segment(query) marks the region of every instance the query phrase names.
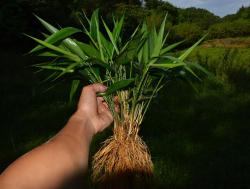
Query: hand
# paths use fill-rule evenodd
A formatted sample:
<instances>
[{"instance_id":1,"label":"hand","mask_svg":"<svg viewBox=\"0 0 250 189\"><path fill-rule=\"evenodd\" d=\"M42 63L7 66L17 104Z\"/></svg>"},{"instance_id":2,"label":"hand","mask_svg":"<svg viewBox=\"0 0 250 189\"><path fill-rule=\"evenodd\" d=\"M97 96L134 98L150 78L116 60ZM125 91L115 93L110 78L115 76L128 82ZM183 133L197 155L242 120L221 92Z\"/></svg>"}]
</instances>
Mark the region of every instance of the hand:
<instances>
[{"instance_id":1,"label":"hand","mask_svg":"<svg viewBox=\"0 0 250 189\"><path fill-rule=\"evenodd\" d=\"M93 133L95 134L102 131L110 125L113 121L113 117L110 111L109 110L108 106L104 100L103 97L98 97L97 98L96 93L101 92L105 92L107 88L107 87L99 83L95 84L89 85L83 88L78 105L78 108L75 114L75 116L79 117L80 118L86 118L89 124L88 125L93 128Z\"/></svg>"}]
</instances>

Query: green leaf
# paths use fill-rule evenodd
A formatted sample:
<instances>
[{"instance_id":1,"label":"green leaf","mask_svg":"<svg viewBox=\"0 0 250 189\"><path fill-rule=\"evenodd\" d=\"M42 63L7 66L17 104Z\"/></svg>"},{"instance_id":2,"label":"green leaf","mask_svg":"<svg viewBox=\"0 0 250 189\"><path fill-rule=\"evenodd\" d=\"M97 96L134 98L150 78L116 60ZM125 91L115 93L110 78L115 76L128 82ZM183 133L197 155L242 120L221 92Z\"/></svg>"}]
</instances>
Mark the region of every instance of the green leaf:
<instances>
[{"instance_id":1,"label":"green leaf","mask_svg":"<svg viewBox=\"0 0 250 189\"><path fill-rule=\"evenodd\" d=\"M46 47L59 53L66 55L68 58L77 62L81 60L80 59L79 57L75 55L70 52L64 50L60 48L46 42L41 40L28 35L25 36L27 36L34 40L45 47Z\"/></svg>"},{"instance_id":2,"label":"green leaf","mask_svg":"<svg viewBox=\"0 0 250 189\"><path fill-rule=\"evenodd\" d=\"M113 31L113 35L116 42L117 43L119 39L121 31L123 26L124 20L124 15L123 15L119 22L114 24L115 25Z\"/></svg>"},{"instance_id":3,"label":"green leaf","mask_svg":"<svg viewBox=\"0 0 250 189\"><path fill-rule=\"evenodd\" d=\"M186 65L185 67L184 65L184 69L188 71L188 72L199 80L201 81L200 77L195 73L194 72L191 68Z\"/></svg>"},{"instance_id":4,"label":"green leaf","mask_svg":"<svg viewBox=\"0 0 250 189\"><path fill-rule=\"evenodd\" d=\"M184 63L167 63L163 64L152 64L149 66L154 67L163 68L170 69L178 67L181 67L187 65Z\"/></svg>"},{"instance_id":5,"label":"green leaf","mask_svg":"<svg viewBox=\"0 0 250 189\"><path fill-rule=\"evenodd\" d=\"M37 55L39 56L46 57L59 57L60 55L59 54L52 51L50 52L51 51L46 51L48 52L44 52Z\"/></svg>"},{"instance_id":6,"label":"green leaf","mask_svg":"<svg viewBox=\"0 0 250 189\"><path fill-rule=\"evenodd\" d=\"M146 41L146 39L141 37L143 36L140 34L139 34L136 36L131 40L129 42L126 46L126 48L121 51L119 55L115 58L115 62L119 65L128 63L134 59L138 54L141 50L141 49Z\"/></svg>"},{"instance_id":7,"label":"green leaf","mask_svg":"<svg viewBox=\"0 0 250 189\"><path fill-rule=\"evenodd\" d=\"M184 60L185 60L190 53L202 42L207 35L207 34L204 36L197 42L191 47L182 54L179 58L179 60L183 61Z\"/></svg>"},{"instance_id":8,"label":"green leaf","mask_svg":"<svg viewBox=\"0 0 250 189\"><path fill-rule=\"evenodd\" d=\"M52 33L54 33L58 31L58 29L47 22L41 18L36 15L35 16L41 23L46 29Z\"/></svg>"},{"instance_id":9,"label":"green leaf","mask_svg":"<svg viewBox=\"0 0 250 189\"><path fill-rule=\"evenodd\" d=\"M161 50L160 54L163 55L168 52L175 48L184 42L185 40L178 42L170 45Z\"/></svg>"},{"instance_id":10,"label":"green leaf","mask_svg":"<svg viewBox=\"0 0 250 189\"><path fill-rule=\"evenodd\" d=\"M197 63L187 63L187 66L192 67L193 67L198 70L205 74L209 77L212 77L214 75L211 73L203 67Z\"/></svg>"},{"instance_id":11,"label":"green leaf","mask_svg":"<svg viewBox=\"0 0 250 189\"><path fill-rule=\"evenodd\" d=\"M81 30L71 27L66 27L68 28L64 28L54 33L45 40L45 42L52 44L54 44L59 41L63 40L68 37L76 33L81 32ZM33 53L39 50L41 50L46 47L39 45L37 46L29 52L32 53Z\"/></svg>"},{"instance_id":12,"label":"green leaf","mask_svg":"<svg viewBox=\"0 0 250 189\"><path fill-rule=\"evenodd\" d=\"M113 48L114 48L117 54L119 54L119 51L117 47L116 42L113 35L110 30L106 24L104 20L102 20L103 23L107 33L109 37L112 44L113 44Z\"/></svg>"},{"instance_id":13,"label":"green leaf","mask_svg":"<svg viewBox=\"0 0 250 189\"><path fill-rule=\"evenodd\" d=\"M99 31L99 18L98 20L99 14L99 9L96 9L93 13L91 17L90 24L90 32L89 32L91 36L94 40L95 41L97 41L97 34Z\"/></svg>"},{"instance_id":14,"label":"green leaf","mask_svg":"<svg viewBox=\"0 0 250 189\"><path fill-rule=\"evenodd\" d=\"M79 47L77 45L72 39L68 38L67 37L64 41L63 39L63 44L72 52L76 54L83 59L87 58L86 57ZM39 17L35 15L37 18L47 30L53 34L54 33L58 32L58 29L50 24Z\"/></svg>"},{"instance_id":15,"label":"green leaf","mask_svg":"<svg viewBox=\"0 0 250 189\"><path fill-rule=\"evenodd\" d=\"M52 65L34 65L34 67L36 67L44 69L53 70L66 72L66 68ZM75 70L69 70L67 72L71 73Z\"/></svg>"},{"instance_id":16,"label":"green leaf","mask_svg":"<svg viewBox=\"0 0 250 189\"><path fill-rule=\"evenodd\" d=\"M112 94L118 91L119 90L123 89L128 86L135 81L133 80L135 79L127 79L125 80L121 80L116 82L110 86L108 88L105 92L106 93L98 93L98 96L107 96Z\"/></svg>"},{"instance_id":17,"label":"green leaf","mask_svg":"<svg viewBox=\"0 0 250 189\"><path fill-rule=\"evenodd\" d=\"M91 18L91 26L94 22L95 27L94 27L96 31L95 30L96 34L97 42L99 49L101 57L101 60L104 61L105 61L105 60L103 52L103 48L102 43L101 36L100 32L101 33L99 29L99 23L98 14L98 10L96 10L93 14L94 17L93 20L94 18L93 23Z\"/></svg>"},{"instance_id":18,"label":"green leaf","mask_svg":"<svg viewBox=\"0 0 250 189\"><path fill-rule=\"evenodd\" d=\"M71 88L69 98L69 104L72 104L73 99L76 92L80 84L80 80L73 80L71 86Z\"/></svg>"},{"instance_id":19,"label":"green leaf","mask_svg":"<svg viewBox=\"0 0 250 189\"><path fill-rule=\"evenodd\" d=\"M113 71L112 67L108 64L99 59L95 58L90 58L86 60L88 61L87 62L91 63L90 66L94 65L98 65L111 71Z\"/></svg>"},{"instance_id":20,"label":"green leaf","mask_svg":"<svg viewBox=\"0 0 250 189\"><path fill-rule=\"evenodd\" d=\"M100 56L100 53L92 46L88 44L82 42L76 41L77 44L86 55L91 58L98 58L99 60Z\"/></svg>"},{"instance_id":21,"label":"green leaf","mask_svg":"<svg viewBox=\"0 0 250 189\"><path fill-rule=\"evenodd\" d=\"M162 23L158 34L156 40L155 38L154 51L152 53L152 57L159 56L161 50L164 44L163 45L164 36L165 26L167 15L164 18L164 19Z\"/></svg>"}]
</instances>

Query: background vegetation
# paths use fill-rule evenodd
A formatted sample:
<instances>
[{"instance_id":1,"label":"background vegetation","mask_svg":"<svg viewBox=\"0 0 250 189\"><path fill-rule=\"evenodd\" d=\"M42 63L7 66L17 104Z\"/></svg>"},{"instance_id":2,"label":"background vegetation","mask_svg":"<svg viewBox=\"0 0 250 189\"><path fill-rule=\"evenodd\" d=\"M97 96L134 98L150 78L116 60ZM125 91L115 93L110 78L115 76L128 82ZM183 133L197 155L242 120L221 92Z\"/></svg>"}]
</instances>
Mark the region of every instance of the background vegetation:
<instances>
[{"instance_id":1,"label":"background vegetation","mask_svg":"<svg viewBox=\"0 0 250 189\"><path fill-rule=\"evenodd\" d=\"M167 2L155 0L148 0L142 3L136 0L123 1L85 0L53 0L2 0L0 4L0 39L1 47L0 92L1 102L0 111L1 115L0 134L0 170L2 170L17 157L46 140L59 130L65 123L74 110L74 106L70 107L67 103L69 83L62 81L60 85L46 92L48 86L42 83L43 75L36 73L28 66L41 60L36 57L24 56L35 44L21 34L26 33L36 36L42 29L31 13L35 13L52 23L65 26L74 25L80 28L77 17L82 8L89 16L94 9L99 8L105 20L110 24L112 17L111 11L117 16L126 14L126 26L123 32L125 37L143 17L147 17L149 24L160 24L164 15L168 12L168 22L166 27L170 31L167 43L187 39L178 51L180 51L196 41L208 31L209 35L204 43L192 53L188 60L198 62L210 71L213 75L202 82L194 84L193 87L181 80L175 80L168 85L154 102L143 124L141 134L149 146L155 165L155 188L198 188L210 189L235 188L249 188L250 168L250 140L249 136L250 130L250 42L250 7L243 7L235 14L221 18L206 10L197 8L179 9ZM93 154L103 139L110 134L110 129L96 137L91 149ZM76 36L83 40L83 36Z\"/></svg>"}]
</instances>

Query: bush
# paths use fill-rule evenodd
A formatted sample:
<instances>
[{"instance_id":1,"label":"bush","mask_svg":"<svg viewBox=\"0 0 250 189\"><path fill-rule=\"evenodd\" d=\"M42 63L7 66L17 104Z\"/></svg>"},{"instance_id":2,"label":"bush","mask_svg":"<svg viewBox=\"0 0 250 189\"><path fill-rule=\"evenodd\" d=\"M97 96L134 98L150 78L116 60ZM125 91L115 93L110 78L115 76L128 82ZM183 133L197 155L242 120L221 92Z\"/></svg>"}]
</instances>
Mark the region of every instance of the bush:
<instances>
[{"instance_id":1,"label":"bush","mask_svg":"<svg viewBox=\"0 0 250 189\"><path fill-rule=\"evenodd\" d=\"M183 9L179 9L179 14L178 19L179 23L187 22L194 23L201 27L201 28L205 30L209 28L212 24L218 23L220 20L220 18L212 13L205 9L190 7L192 8Z\"/></svg>"},{"instance_id":2,"label":"bush","mask_svg":"<svg viewBox=\"0 0 250 189\"><path fill-rule=\"evenodd\" d=\"M210 35L209 34L210 38L222 38L233 37L237 37L241 36L241 37L250 35L250 22L249 20L239 19L231 22L225 22L216 24L210 27L209 31Z\"/></svg>"},{"instance_id":3,"label":"bush","mask_svg":"<svg viewBox=\"0 0 250 189\"><path fill-rule=\"evenodd\" d=\"M184 40L186 40L185 44L188 46L192 45L194 43L198 40L200 39L203 34L203 32L201 28L196 24L192 23L183 23L173 26L170 32L169 41L174 42Z\"/></svg>"}]
</instances>

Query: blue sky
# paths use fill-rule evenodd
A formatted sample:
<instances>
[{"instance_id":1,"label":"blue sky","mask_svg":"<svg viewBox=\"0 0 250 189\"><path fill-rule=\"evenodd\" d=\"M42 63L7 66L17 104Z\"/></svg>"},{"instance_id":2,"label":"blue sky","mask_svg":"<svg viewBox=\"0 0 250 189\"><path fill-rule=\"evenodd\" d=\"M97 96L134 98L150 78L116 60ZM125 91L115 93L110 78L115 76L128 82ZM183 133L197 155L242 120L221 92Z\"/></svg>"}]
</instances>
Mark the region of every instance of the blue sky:
<instances>
[{"instance_id":1,"label":"blue sky","mask_svg":"<svg viewBox=\"0 0 250 189\"><path fill-rule=\"evenodd\" d=\"M184 8L191 7L196 7L208 9L210 11L219 16L224 16L228 14L231 14L236 13L239 8L243 6L242 5L246 6L250 5L250 0L166 0L169 2L178 7Z\"/></svg>"}]
</instances>

